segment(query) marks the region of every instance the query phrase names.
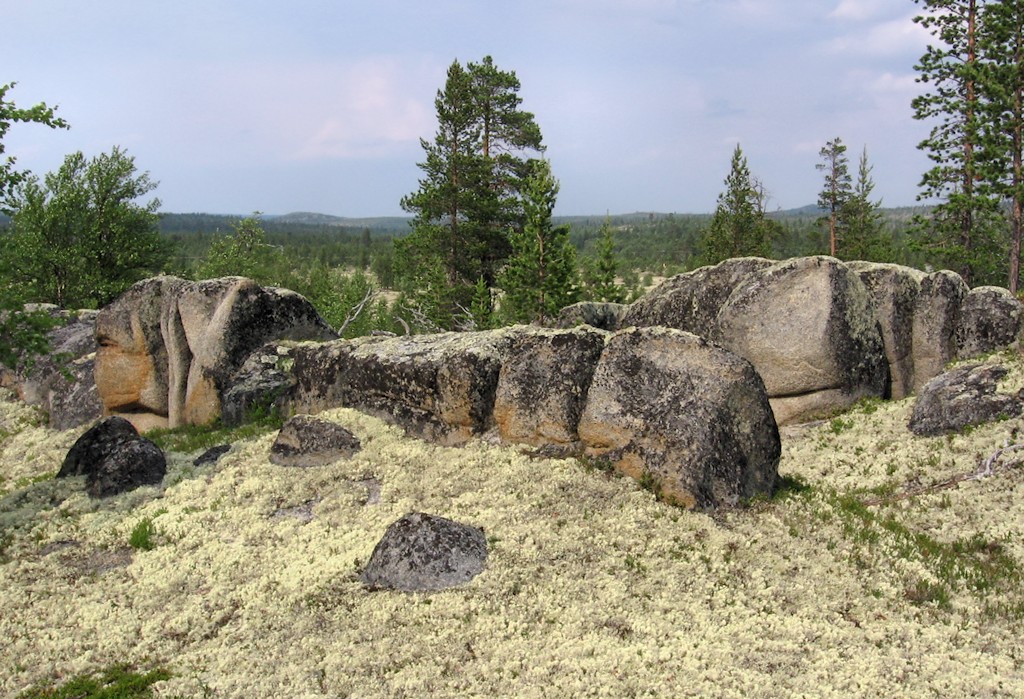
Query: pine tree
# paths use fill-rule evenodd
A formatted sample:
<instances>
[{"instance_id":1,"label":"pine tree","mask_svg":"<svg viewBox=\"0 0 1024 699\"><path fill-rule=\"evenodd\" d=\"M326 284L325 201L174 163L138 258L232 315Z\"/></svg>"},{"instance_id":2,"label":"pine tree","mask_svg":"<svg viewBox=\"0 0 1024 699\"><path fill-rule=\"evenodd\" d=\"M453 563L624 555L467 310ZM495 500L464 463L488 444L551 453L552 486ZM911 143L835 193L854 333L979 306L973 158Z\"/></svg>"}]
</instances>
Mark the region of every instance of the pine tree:
<instances>
[{"instance_id":1,"label":"pine tree","mask_svg":"<svg viewBox=\"0 0 1024 699\"><path fill-rule=\"evenodd\" d=\"M873 168L868 161L866 146L862 152L859 162L857 179L849 196L838 213L839 225L844 234L840 257L845 260L887 261L892 259L893 251L891 241L884 235L882 216L880 212L880 202L871 202L871 195L875 185L871 175Z\"/></svg>"},{"instance_id":2,"label":"pine tree","mask_svg":"<svg viewBox=\"0 0 1024 699\"><path fill-rule=\"evenodd\" d=\"M569 227L552 225L552 214L559 188L547 160L536 160L524 185L523 198L525 225L521 231L514 231L511 235L512 252L500 279L505 294L502 303L502 314L511 322L545 322L555 317L562 308L577 301L579 296L579 283L575 251L569 240Z\"/></svg>"},{"instance_id":3,"label":"pine tree","mask_svg":"<svg viewBox=\"0 0 1024 699\"><path fill-rule=\"evenodd\" d=\"M1015 294L1019 288L1021 272L1020 268L1024 201L1024 165L1022 159L1024 148L1024 0L1002 0L985 4L979 35L981 66L979 73L979 89L986 148L978 155L984 169L984 183L1000 198L1006 202L1009 225L1008 288Z\"/></svg>"},{"instance_id":4,"label":"pine tree","mask_svg":"<svg viewBox=\"0 0 1024 699\"><path fill-rule=\"evenodd\" d=\"M619 271L619 261L616 251L616 245L614 231L610 220L607 216L602 224L600 232L601 236L597 242L597 255L590 268L588 276L588 298L593 301L617 303L624 303L627 299L627 292L618 281Z\"/></svg>"},{"instance_id":5,"label":"pine tree","mask_svg":"<svg viewBox=\"0 0 1024 699\"><path fill-rule=\"evenodd\" d=\"M771 241L775 231L774 223L766 218L764 210L765 197L758 183L752 178L744 155L738 143L732 156L730 173L725 180L726 191L719 195L716 210L708 227L701 232L701 263L705 265L715 264L730 258L748 256L769 256L771 252Z\"/></svg>"},{"instance_id":6,"label":"pine tree","mask_svg":"<svg viewBox=\"0 0 1024 699\"><path fill-rule=\"evenodd\" d=\"M826 143L819 153L824 162L816 165L817 169L825 173L825 185L818 198L818 207L828 213L822 220L828 225L829 237L829 254L833 256L837 255L841 211L850 198L852 189L851 178L849 174L846 153L847 148L838 137Z\"/></svg>"},{"instance_id":7,"label":"pine tree","mask_svg":"<svg viewBox=\"0 0 1024 699\"><path fill-rule=\"evenodd\" d=\"M435 102L439 127L433 143L421 140L427 158L418 165L424 174L418 190L402 199L402 207L414 215L411 234L396 243L396 269L406 282L412 304L443 329L455 327L457 319L470 311L478 279L492 286L509 251L509 231L521 229L523 214L520 193L529 151L542 151L541 133L531 113L520 110L519 82L514 73L497 70L489 56L480 63L463 66L456 61L450 66L444 89L439 91ZM445 289L437 286L437 269L443 274Z\"/></svg>"},{"instance_id":8,"label":"pine tree","mask_svg":"<svg viewBox=\"0 0 1024 699\"><path fill-rule=\"evenodd\" d=\"M942 264L955 268L968 284L992 281L1003 265L1001 249L1006 241L998 197L977 185L985 179L978 154L986 148L979 80L981 65L978 43L984 0L914 0L923 5L926 13L914 19L936 37L938 45L930 45L915 68L920 73L918 81L930 85L932 90L913 99L914 119L938 121L918 147L927 152L934 165L922 178L920 199L937 198L941 199L930 218L921 221L923 246L937 256Z\"/></svg>"}]
</instances>

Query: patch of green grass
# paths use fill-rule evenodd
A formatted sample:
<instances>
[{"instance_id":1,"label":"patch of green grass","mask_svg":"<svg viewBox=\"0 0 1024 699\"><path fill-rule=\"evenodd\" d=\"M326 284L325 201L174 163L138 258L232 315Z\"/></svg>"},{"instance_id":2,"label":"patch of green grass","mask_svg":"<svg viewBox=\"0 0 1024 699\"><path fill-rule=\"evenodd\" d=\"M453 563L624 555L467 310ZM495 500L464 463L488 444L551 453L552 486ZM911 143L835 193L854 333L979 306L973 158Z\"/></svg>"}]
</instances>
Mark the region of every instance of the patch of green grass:
<instances>
[{"instance_id":1,"label":"patch of green grass","mask_svg":"<svg viewBox=\"0 0 1024 699\"><path fill-rule=\"evenodd\" d=\"M853 428L855 423L852 419L844 419L839 417L835 417L829 423L828 430L831 434L838 435Z\"/></svg>"},{"instance_id":2,"label":"patch of green grass","mask_svg":"<svg viewBox=\"0 0 1024 699\"><path fill-rule=\"evenodd\" d=\"M133 529L130 535L129 544L133 549L141 551L150 551L156 547L155 537L158 531L151 518L143 518Z\"/></svg>"},{"instance_id":3,"label":"patch of green grass","mask_svg":"<svg viewBox=\"0 0 1024 699\"><path fill-rule=\"evenodd\" d=\"M263 435L280 429L284 421L280 415L275 413L266 415L262 419L235 427L226 427L218 421L210 425L188 425L167 429L159 429L147 432L145 436L165 451L188 453L205 450L218 445L240 441Z\"/></svg>"},{"instance_id":4,"label":"patch of green grass","mask_svg":"<svg viewBox=\"0 0 1024 699\"><path fill-rule=\"evenodd\" d=\"M115 665L96 673L78 676L57 687L50 685L34 687L18 695L18 699L139 699L152 697L151 684L169 679L171 675L166 670L158 669L143 673L135 672L125 665Z\"/></svg>"}]
</instances>

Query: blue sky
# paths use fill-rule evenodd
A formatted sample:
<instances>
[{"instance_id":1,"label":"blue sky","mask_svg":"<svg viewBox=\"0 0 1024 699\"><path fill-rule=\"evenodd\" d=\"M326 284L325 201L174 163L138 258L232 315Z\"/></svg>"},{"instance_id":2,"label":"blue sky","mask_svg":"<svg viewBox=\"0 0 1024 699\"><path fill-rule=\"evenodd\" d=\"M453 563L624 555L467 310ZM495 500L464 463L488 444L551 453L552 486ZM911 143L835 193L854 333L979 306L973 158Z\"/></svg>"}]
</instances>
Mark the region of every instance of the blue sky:
<instances>
[{"instance_id":1,"label":"blue sky","mask_svg":"<svg viewBox=\"0 0 1024 699\"><path fill-rule=\"evenodd\" d=\"M854 164L866 145L878 195L886 206L913 205L928 160L916 147L930 126L913 120L909 101L920 91L913 67L931 38L911 21L918 8L912 0L370 0L221 1L207 0L0 0L0 82L19 82L8 96L21 106L48 101L73 127L64 133L27 125L14 126L4 142L21 167L40 174L59 168L65 154L80 150L90 157L121 145L157 182L163 211L227 213L313 211L344 216L401 215L399 199L419 186L420 138L432 139L436 129L433 100L453 59L466 63L491 54L498 67L518 74L524 108L536 114L561 191L556 213L566 215L646 211L696 213L713 211L736 142L770 195L771 210L813 204L821 187L818 151L829 138L842 137Z\"/></svg>"}]
</instances>

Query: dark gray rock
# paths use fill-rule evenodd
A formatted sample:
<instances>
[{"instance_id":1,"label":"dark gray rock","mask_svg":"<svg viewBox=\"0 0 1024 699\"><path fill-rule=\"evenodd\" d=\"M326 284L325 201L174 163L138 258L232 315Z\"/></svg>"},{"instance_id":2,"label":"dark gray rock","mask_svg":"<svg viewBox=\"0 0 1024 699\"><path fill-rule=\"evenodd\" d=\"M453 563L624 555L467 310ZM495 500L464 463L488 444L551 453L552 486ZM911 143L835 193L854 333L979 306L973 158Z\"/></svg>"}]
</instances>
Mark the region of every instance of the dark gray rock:
<instances>
[{"instance_id":1,"label":"dark gray rock","mask_svg":"<svg viewBox=\"0 0 1024 699\"><path fill-rule=\"evenodd\" d=\"M232 448L230 444L224 444L215 446L208 449L192 461L193 465L198 467L215 463Z\"/></svg>"},{"instance_id":2,"label":"dark gray rock","mask_svg":"<svg viewBox=\"0 0 1024 699\"><path fill-rule=\"evenodd\" d=\"M976 364L972 363L955 368L934 378L925 385L916 400L909 424L910 430L917 435L931 436L954 432L969 426L1017 416L1024 412L1024 391L1013 394L998 393L998 383L1008 372L1007 368L998 363Z\"/></svg>"},{"instance_id":3,"label":"dark gray rock","mask_svg":"<svg viewBox=\"0 0 1024 699\"><path fill-rule=\"evenodd\" d=\"M982 286L970 290L963 299L955 331L956 353L958 359L968 359L1016 345L1021 330L1023 305L1006 289L992 286Z\"/></svg>"},{"instance_id":4,"label":"dark gray rock","mask_svg":"<svg viewBox=\"0 0 1024 699\"><path fill-rule=\"evenodd\" d=\"M84 475L86 479L86 489L91 497L107 497L131 490L141 486L158 484L166 474L166 460L162 451L152 442L140 436L132 424L122 418L114 416L103 419L80 437L68 452L56 478L61 478Z\"/></svg>"},{"instance_id":5,"label":"dark gray rock","mask_svg":"<svg viewBox=\"0 0 1024 699\"><path fill-rule=\"evenodd\" d=\"M654 487L664 501L688 507L708 508L737 505L754 496L771 494L777 482L781 447L779 434L762 380L749 362L695 335L677 330L657 327L628 329L614 335L603 352L592 381L578 431L588 455L609 460L617 470Z\"/></svg>"},{"instance_id":6,"label":"dark gray rock","mask_svg":"<svg viewBox=\"0 0 1024 699\"><path fill-rule=\"evenodd\" d=\"M284 466L309 467L326 465L344 458L350 458L361 449L360 441L350 431L338 424L306 415L299 415L288 419L281 429L270 450L270 462Z\"/></svg>"},{"instance_id":7,"label":"dark gray rock","mask_svg":"<svg viewBox=\"0 0 1024 699\"><path fill-rule=\"evenodd\" d=\"M404 591L436 591L466 584L484 570L487 557L487 545L483 530L434 515L414 512L406 515L389 526L380 542L376 545L369 561L361 576L362 583L373 589L390 589Z\"/></svg>"},{"instance_id":8,"label":"dark gray rock","mask_svg":"<svg viewBox=\"0 0 1024 699\"><path fill-rule=\"evenodd\" d=\"M565 329L583 325L588 325L605 331L616 331L620 329L623 317L629 308L627 304L604 302L580 302L566 307L561 310L555 323L556 327Z\"/></svg>"}]
</instances>

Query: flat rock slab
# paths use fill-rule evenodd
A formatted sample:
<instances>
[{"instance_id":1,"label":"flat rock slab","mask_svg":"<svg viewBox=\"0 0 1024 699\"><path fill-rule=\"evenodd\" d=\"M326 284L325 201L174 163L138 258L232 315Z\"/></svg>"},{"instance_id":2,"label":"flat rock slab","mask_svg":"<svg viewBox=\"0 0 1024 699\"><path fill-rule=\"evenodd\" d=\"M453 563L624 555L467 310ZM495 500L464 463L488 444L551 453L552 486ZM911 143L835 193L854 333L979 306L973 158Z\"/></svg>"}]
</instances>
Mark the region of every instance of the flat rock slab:
<instances>
[{"instance_id":1,"label":"flat rock slab","mask_svg":"<svg viewBox=\"0 0 1024 699\"><path fill-rule=\"evenodd\" d=\"M437 591L466 584L484 570L487 554L487 546L483 530L439 516L414 512L404 516L389 526L380 542L376 546L361 576L362 583L373 589L390 589L402 591Z\"/></svg>"},{"instance_id":2,"label":"flat rock slab","mask_svg":"<svg viewBox=\"0 0 1024 699\"><path fill-rule=\"evenodd\" d=\"M360 441L350 431L338 424L306 415L299 415L291 418L284 424L270 450L270 462L284 466L310 467L327 465L342 459L350 458L361 449Z\"/></svg>"}]
</instances>

